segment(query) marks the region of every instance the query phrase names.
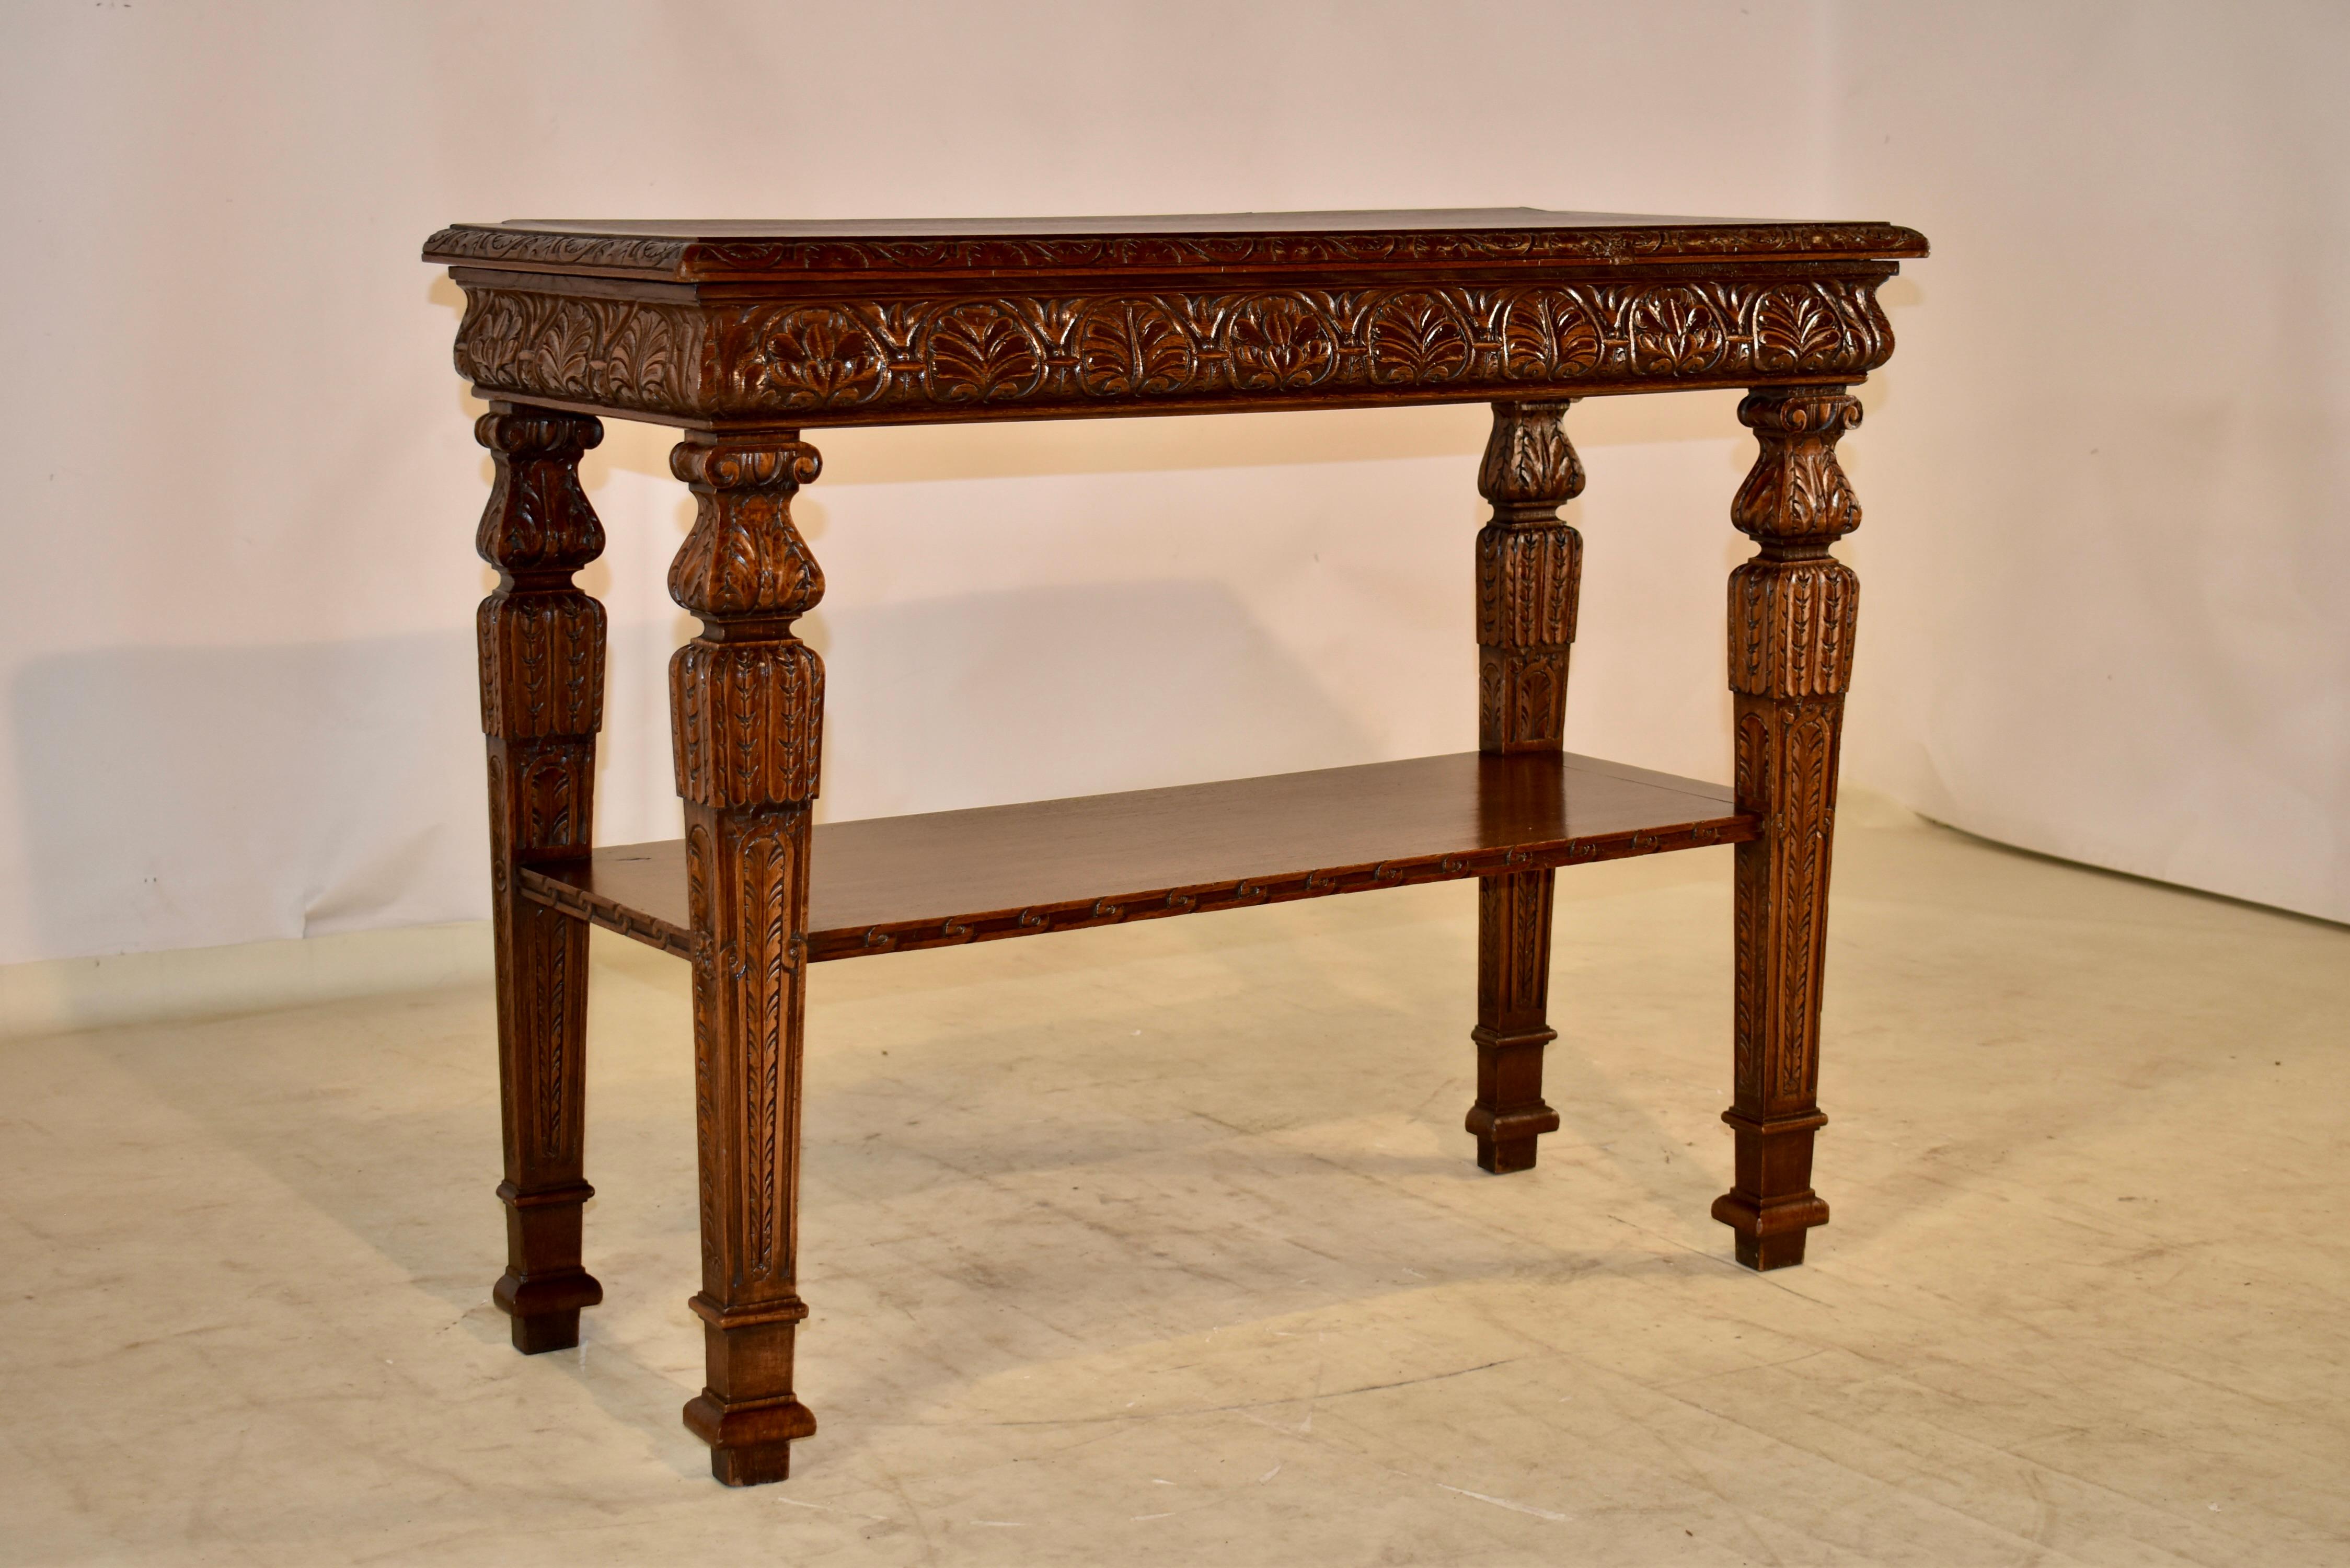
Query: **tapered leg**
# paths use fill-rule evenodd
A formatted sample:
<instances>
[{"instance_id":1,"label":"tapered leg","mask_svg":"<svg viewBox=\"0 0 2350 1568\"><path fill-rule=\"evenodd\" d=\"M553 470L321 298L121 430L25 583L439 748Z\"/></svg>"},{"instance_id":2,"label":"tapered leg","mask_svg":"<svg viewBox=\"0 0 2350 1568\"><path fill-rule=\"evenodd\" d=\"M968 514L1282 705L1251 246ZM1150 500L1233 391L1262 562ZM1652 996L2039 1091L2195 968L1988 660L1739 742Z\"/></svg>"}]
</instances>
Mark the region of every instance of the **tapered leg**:
<instances>
[{"instance_id":1,"label":"tapered leg","mask_svg":"<svg viewBox=\"0 0 2350 1568\"><path fill-rule=\"evenodd\" d=\"M806 1313L795 1283L810 814L818 785L823 672L818 657L791 633L794 620L821 598L823 577L789 518L791 495L818 472L818 455L792 431L691 439L675 449L671 467L697 495L697 519L670 573L671 593L703 627L671 661L671 707L679 788L685 804L689 898L698 945L694 966L695 1052L702 1268L702 1290L689 1303L705 1325L706 1388L684 1408L685 1424L712 1445L712 1474L730 1486L780 1480L788 1475L790 1441L814 1434L815 1417L793 1395L794 1334Z\"/></svg>"},{"instance_id":2,"label":"tapered leg","mask_svg":"<svg viewBox=\"0 0 2350 1568\"><path fill-rule=\"evenodd\" d=\"M1556 516L1558 507L1581 491L1585 476L1561 423L1567 402L1499 402L1478 483L1494 514L1478 535L1477 621L1480 646L1481 750L1494 754L1559 753L1579 582L1580 538ZM1480 887L1479 954L1478 1096L1466 1118L1482 1169L1498 1175L1534 1166L1537 1137L1560 1125L1540 1091L1544 1046L1556 1036L1545 1019L1554 873L1546 869L1482 878Z\"/></svg>"},{"instance_id":3,"label":"tapered leg","mask_svg":"<svg viewBox=\"0 0 2350 1568\"><path fill-rule=\"evenodd\" d=\"M601 1285L581 1267L582 1205L593 1193L582 1176L587 926L522 898L519 870L582 857L589 854L595 740L600 721L605 651L605 612L570 579L602 551L603 532L578 483L577 462L602 436L596 419L539 408L497 404L476 423L477 439L494 453L496 481L476 539L480 555L500 570L500 584L477 613L484 727L487 737L493 898L504 1176L497 1192L506 1207L509 1263L492 1297L511 1317L513 1345L526 1355L576 1345L580 1309L601 1301Z\"/></svg>"},{"instance_id":4,"label":"tapered leg","mask_svg":"<svg viewBox=\"0 0 2350 1568\"><path fill-rule=\"evenodd\" d=\"M1740 808L1762 819L1762 836L1738 846L1735 872L1734 1104L1723 1118L1736 1132L1734 1187L1713 1204L1713 1217L1735 1229L1738 1261L1759 1271L1802 1262L1808 1229L1828 1221L1828 1207L1811 1188L1814 1137L1825 1119L1817 1107L1818 1040L1835 801L1844 695L1849 683L1857 597L1856 575L1828 554L1829 544L1858 524L1861 511L1834 453L1837 438L1860 421L1859 403L1836 388L1759 390L1742 401L1739 418L1756 432L1762 451L1734 504L1733 521L1762 547L1733 573L1730 587L1731 682L1735 698L1735 788Z\"/></svg>"},{"instance_id":5,"label":"tapered leg","mask_svg":"<svg viewBox=\"0 0 2350 1568\"><path fill-rule=\"evenodd\" d=\"M1478 1096L1467 1117L1467 1129L1476 1137L1479 1166L1490 1173L1503 1174L1533 1168L1536 1160L1536 1137L1559 1127L1560 1116L1542 1097L1543 1048L1556 1036L1545 1018L1554 871L1544 869L1480 879L1479 1022L1472 1033L1479 1055Z\"/></svg>"}]
</instances>

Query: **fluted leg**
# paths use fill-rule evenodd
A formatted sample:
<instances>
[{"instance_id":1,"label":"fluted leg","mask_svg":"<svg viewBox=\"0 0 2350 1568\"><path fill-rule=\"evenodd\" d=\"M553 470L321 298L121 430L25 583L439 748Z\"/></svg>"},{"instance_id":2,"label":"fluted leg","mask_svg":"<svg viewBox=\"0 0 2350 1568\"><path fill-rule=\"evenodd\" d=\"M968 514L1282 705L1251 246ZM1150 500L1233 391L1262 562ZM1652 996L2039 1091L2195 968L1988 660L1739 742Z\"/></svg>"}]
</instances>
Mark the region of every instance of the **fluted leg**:
<instances>
[{"instance_id":1,"label":"fluted leg","mask_svg":"<svg viewBox=\"0 0 2350 1568\"><path fill-rule=\"evenodd\" d=\"M1494 512L1477 541L1482 751L1493 754L1559 753L1579 581L1580 537L1557 517L1557 508L1581 491L1584 475L1561 423L1567 402L1499 402L1478 481ZM1541 1091L1544 1046L1556 1036L1545 1021L1554 872L1544 869L1481 878L1479 931L1478 1096L1466 1118L1482 1168L1498 1175L1534 1166L1537 1137L1560 1126Z\"/></svg>"},{"instance_id":2,"label":"fluted leg","mask_svg":"<svg viewBox=\"0 0 2350 1568\"><path fill-rule=\"evenodd\" d=\"M1858 587L1853 572L1828 554L1829 544L1858 524L1861 512L1834 452L1839 435L1859 423L1859 403L1835 388L1759 390L1742 401L1739 418L1756 432L1762 451L1734 504L1733 521L1762 547L1733 573L1730 586L1731 683L1735 696L1735 786L1740 808L1762 819L1762 836L1737 846L1734 1103L1723 1118L1736 1132L1734 1187L1713 1204L1713 1217L1735 1229L1738 1261L1759 1271L1802 1262L1808 1229L1828 1221L1828 1206L1812 1189L1813 1140L1825 1119L1817 1107L1818 1040L1835 801L1844 695L1849 683Z\"/></svg>"},{"instance_id":3,"label":"fluted leg","mask_svg":"<svg viewBox=\"0 0 2350 1568\"><path fill-rule=\"evenodd\" d=\"M672 597L702 620L702 630L671 661L671 706L679 787L685 805L689 898L698 940L693 998L703 1282L690 1304L705 1326L706 1388L684 1407L686 1425L712 1445L712 1474L731 1486L781 1480L788 1475L790 1441L814 1434L816 1420L792 1392L795 1326L807 1314L795 1285L810 816L818 784L823 673L819 658L792 634L793 622L822 597L823 577L789 518L791 495L818 472L818 454L790 431L691 439L676 448L671 467L696 493L699 515L669 576Z\"/></svg>"},{"instance_id":4,"label":"fluted leg","mask_svg":"<svg viewBox=\"0 0 2350 1568\"><path fill-rule=\"evenodd\" d=\"M596 419L539 408L496 404L476 423L477 439L493 452L497 478L476 539L480 555L501 571L500 584L477 613L484 725L487 741L494 942L504 1177L497 1191L506 1209L509 1263L492 1297L511 1317L513 1345L527 1355L576 1345L580 1309L601 1301L601 1285L581 1267L582 1205L593 1194L583 1175L587 927L522 897L519 870L587 857L590 849L595 737L600 722L605 648L605 612L570 579L602 551L604 534L577 482L578 459L602 437Z\"/></svg>"}]
</instances>

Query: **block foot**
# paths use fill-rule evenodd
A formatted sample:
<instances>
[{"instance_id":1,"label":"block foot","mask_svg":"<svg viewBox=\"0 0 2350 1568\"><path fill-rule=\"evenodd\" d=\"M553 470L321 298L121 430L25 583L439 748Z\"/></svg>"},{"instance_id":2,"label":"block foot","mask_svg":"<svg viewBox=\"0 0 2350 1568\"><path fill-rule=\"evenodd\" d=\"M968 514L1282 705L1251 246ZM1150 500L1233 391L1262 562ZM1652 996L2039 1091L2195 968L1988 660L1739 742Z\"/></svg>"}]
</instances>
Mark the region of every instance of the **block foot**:
<instances>
[{"instance_id":1,"label":"block foot","mask_svg":"<svg viewBox=\"0 0 2350 1568\"><path fill-rule=\"evenodd\" d=\"M579 1308L530 1316L515 1316L510 1320L512 1343L515 1350L525 1355L537 1355L576 1347L579 1339Z\"/></svg>"},{"instance_id":2,"label":"block foot","mask_svg":"<svg viewBox=\"0 0 2350 1568\"><path fill-rule=\"evenodd\" d=\"M1477 1141L1477 1164L1486 1172L1496 1175L1508 1174L1534 1168L1537 1161L1537 1138L1530 1135L1513 1138L1480 1137Z\"/></svg>"},{"instance_id":3,"label":"block foot","mask_svg":"<svg viewBox=\"0 0 2350 1568\"><path fill-rule=\"evenodd\" d=\"M493 1286L492 1302L510 1315L512 1345L521 1354L535 1355L571 1348L578 1344L580 1309L600 1303L603 1293L599 1282L582 1270L574 1269L521 1278L509 1272Z\"/></svg>"},{"instance_id":4,"label":"block foot","mask_svg":"<svg viewBox=\"0 0 2350 1568\"><path fill-rule=\"evenodd\" d=\"M1758 1272L1799 1265L1804 1262L1808 1231L1800 1230L1761 1238L1740 1232L1735 1239L1736 1258L1740 1264Z\"/></svg>"}]
</instances>

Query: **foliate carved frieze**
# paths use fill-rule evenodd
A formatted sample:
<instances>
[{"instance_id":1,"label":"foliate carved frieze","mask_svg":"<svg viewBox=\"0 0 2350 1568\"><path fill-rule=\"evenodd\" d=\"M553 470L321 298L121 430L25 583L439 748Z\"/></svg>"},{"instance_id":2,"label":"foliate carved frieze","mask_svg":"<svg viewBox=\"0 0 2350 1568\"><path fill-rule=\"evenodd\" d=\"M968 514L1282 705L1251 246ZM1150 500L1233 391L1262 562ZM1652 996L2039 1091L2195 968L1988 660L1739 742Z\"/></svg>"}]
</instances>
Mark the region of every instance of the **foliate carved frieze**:
<instances>
[{"instance_id":1,"label":"foliate carved frieze","mask_svg":"<svg viewBox=\"0 0 2350 1568\"><path fill-rule=\"evenodd\" d=\"M1757 558L1740 565L1730 578L1730 684L1734 692L1760 697L1803 698L1838 695L1848 690L1853 659L1859 587L1856 573L1831 556L1823 556L1785 560Z\"/></svg>"},{"instance_id":2,"label":"foliate carved frieze","mask_svg":"<svg viewBox=\"0 0 2350 1568\"><path fill-rule=\"evenodd\" d=\"M790 275L1149 269L1610 262L1755 256L1858 257L1923 254L1925 242L1911 231L1883 224L1652 224L1623 228L1381 231L1369 233L885 237L791 237L726 239L583 234L458 224L433 234L423 249L431 261L686 280Z\"/></svg>"},{"instance_id":3,"label":"foliate carved frieze","mask_svg":"<svg viewBox=\"0 0 2350 1568\"><path fill-rule=\"evenodd\" d=\"M484 392L511 388L518 394L644 410L682 410L691 405L702 382L705 323L702 313L692 308L478 287L470 290L453 355L457 370Z\"/></svg>"},{"instance_id":4,"label":"foliate carved frieze","mask_svg":"<svg viewBox=\"0 0 2350 1568\"><path fill-rule=\"evenodd\" d=\"M689 803L721 808L811 800L818 792L824 671L818 655L797 639L716 642L696 638L673 655L671 667L671 695L679 793Z\"/></svg>"},{"instance_id":5,"label":"foliate carved frieze","mask_svg":"<svg viewBox=\"0 0 2350 1568\"><path fill-rule=\"evenodd\" d=\"M1866 282L1832 280L1782 284L1689 283L1454 286L1055 298L1030 296L751 307L715 316L712 343L730 379L709 398L710 410L804 411L1032 403L1073 407L1107 400L1263 400L1365 388L1400 390L1730 378L1759 373L1862 374L1889 353L1889 334Z\"/></svg>"},{"instance_id":6,"label":"foliate carved frieze","mask_svg":"<svg viewBox=\"0 0 2350 1568\"><path fill-rule=\"evenodd\" d=\"M738 305L594 299L473 284L457 362L486 394L543 397L688 419L801 417L836 422L1126 403L1276 405L1350 392L1499 394L1516 389L1724 382L1786 375L1857 379L1885 360L1892 340L1868 277L1788 280L1572 282L1050 296L1038 295Z\"/></svg>"},{"instance_id":7,"label":"foliate carved frieze","mask_svg":"<svg viewBox=\"0 0 2350 1568\"><path fill-rule=\"evenodd\" d=\"M1840 437L1862 422L1859 400L1837 390L1792 388L1757 389L1742 401L1738 418L1756 433L1760 448L1757 460L1732 503L1733 524L1766 545L1824 546L1859 525L1862 509L1834 451Z\"/></svg>"}]
</instances>

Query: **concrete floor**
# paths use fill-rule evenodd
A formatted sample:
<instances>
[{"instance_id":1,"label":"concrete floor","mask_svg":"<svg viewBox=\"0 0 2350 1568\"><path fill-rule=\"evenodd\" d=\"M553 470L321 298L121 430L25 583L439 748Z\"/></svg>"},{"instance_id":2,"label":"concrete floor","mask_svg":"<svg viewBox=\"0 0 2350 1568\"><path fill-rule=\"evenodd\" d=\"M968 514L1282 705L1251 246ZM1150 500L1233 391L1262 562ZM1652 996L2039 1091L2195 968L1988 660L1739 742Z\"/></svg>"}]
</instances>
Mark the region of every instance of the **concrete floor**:
<instances>
[{"instance_id":1,"label":"concrete floor","mask_svg":"<svg viewBox=\"0 0 2350 1568\"><path fill-rule=\"evenodd\" d=\"M490 1000L480 985L0 1046L0 1562L26 1563L2350 1563L2349 930L2038 860L1889 816L1846 824L1834 919L1819 1184L1836 1213L1800 1271L1743 1273L1706 1207L1727 1182L1727 850L1563 873L1549 1096L1565 1116L1533 1174L1483 1178L1459 1122L1470 1098L1473 896L1461 884L820 968L811 1008L800 1391L822 1424L782 1487L721 1490L677 1412L700 1382L684 968L598 934L588 1261L608 1287L577 1353L518 1358L485 1292L501 1263Z\"/></svg>"}]
</instances>

